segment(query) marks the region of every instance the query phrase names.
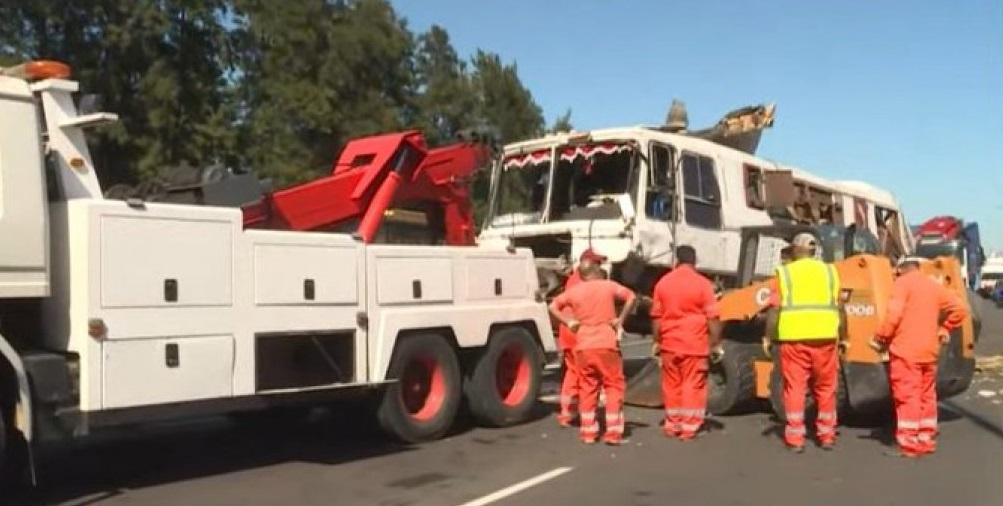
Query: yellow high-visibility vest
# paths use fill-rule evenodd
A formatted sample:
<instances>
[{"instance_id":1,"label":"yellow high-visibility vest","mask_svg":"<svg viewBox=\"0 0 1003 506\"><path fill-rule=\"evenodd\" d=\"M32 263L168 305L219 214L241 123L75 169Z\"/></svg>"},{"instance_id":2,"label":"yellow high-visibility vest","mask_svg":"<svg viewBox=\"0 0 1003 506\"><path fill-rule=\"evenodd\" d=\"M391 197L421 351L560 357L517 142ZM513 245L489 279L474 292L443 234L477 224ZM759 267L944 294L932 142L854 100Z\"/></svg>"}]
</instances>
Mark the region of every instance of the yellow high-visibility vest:
<instances>
[{"instance_id":1,"label":"yellow high-visibility vest","mask_svg":"<svg viewBox=\"0 0 1003 506\"><path fill-rule=\"evenodd\" d=\"M832 265L812 258L805 258L777 267L776 272L781 302L778 327L778 338L782 341L835 339L838 337L840 316L837 303L840 290L838 274Z\"/></svg>"}]
</instances>

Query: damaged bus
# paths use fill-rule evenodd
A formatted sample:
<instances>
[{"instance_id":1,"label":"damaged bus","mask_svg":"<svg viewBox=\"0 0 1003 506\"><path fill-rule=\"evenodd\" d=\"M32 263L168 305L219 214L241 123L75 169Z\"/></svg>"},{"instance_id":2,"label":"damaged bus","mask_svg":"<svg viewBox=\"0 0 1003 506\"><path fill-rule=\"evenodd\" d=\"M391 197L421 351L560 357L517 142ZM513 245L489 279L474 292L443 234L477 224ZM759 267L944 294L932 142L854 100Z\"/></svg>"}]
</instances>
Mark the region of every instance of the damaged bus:
<instances>
[{"instance_id":1,"label":"damaged bus","mask_svg":"<svg viewBox=\"0 0 1003 506\"><path fill-rule=\"evenodd\" d=\"M589 247L608 257L611 277L648 295L656 279L672 265L675 244L689 244L698 251L698 268L724 288L733 286L738 266L741 228L781 223L830 224L856 227L863 241L869 237L880 251L894 258L912 252L912 239L893 194L862 182L830 181L795 167L783 165L755 156L761 132L773 124L774 105L751 106L728 113L711 129L687 131L684 108L674 102L666 126L642 126L559 133L506 146L492 169L490 207L478 238L479 244L502 244L533 249L543 290L557 291L576 257Z\"/></svg>"}]
</instances>

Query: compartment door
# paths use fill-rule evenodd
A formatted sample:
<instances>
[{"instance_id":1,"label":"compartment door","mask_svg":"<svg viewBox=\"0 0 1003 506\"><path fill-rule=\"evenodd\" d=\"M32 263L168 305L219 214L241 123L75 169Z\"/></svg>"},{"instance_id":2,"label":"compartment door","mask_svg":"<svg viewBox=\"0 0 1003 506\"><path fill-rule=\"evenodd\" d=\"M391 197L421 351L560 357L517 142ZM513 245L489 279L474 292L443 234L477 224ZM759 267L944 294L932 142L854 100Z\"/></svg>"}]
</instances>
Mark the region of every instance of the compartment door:
<instances>
[{"instance_id":1,"label":"compartment door","mask_svg":"<svg viewBox=\"0 0 1003 506\"><path fill-rule=\"evenodd\" d=\"M227 397L232 395L233 346L232 335L190 337L171 339L135 339L103 342L103 408L109 409Z\"/></svg>"}]
</instances>

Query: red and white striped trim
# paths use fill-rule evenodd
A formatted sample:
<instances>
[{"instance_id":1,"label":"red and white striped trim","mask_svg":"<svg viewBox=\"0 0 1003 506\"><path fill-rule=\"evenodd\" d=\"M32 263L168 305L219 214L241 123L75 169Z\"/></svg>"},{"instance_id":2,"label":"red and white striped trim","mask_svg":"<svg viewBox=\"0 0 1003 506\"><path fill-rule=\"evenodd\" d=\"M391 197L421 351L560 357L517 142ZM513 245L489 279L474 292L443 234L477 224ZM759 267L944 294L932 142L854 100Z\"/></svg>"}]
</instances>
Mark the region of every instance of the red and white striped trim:
<instances>
[{"instance_id":1,"label":"red and white striped trim","mask_svg":"<svg viewBox=\"0 0 1003 506\"><path fill-rule=\"evenodd\" d=\"M694 417L701 418L705 417L706 413L706 409L682 409L678 410L678 415L685 417Z\"/></svg>"},{"instance_id":2,"label":"red and white striped trim","mask_svg":"<svg viewBox=\"0 0 1003 506\"><path fill-rule=\"evenodd\" d=\"M819 412L817 415L817 420L824 421L835 420L837 415L835 412Z\"/></svg>"},{"instance_id":3,"label":"red and white striped trim","mask_svg":"<svg viewBox=\"0 0 1003 506\"><path fill-rule=\"evenodd\" d=\"M609 155L632 150L633 146L629 144L609 143L602 143L573 146L566 146L560 149L559 160L571 162L578 158L589 158L598 154ZM543 149L524 154L511 155L503 160L503 170L515 169L520 169L532 164L532 165L551 162L551 149Z\"/></svg>"},{"instance_id":4,"label":"red and white striped trim","mask_svg":"<svg viewBox=\"0 0 1003 506\"><path fill-rule=\"evenodd\" d=\"M698 432L703 423L691 423L689 424L685 423L680 425L681 431L688 433L693 433Z\"/></svg>"},{"instance_id":5,"label":"red and white striped trim","mask_svg":"<svg viewBox=\"0 0 1003 506\"><path fill-rule=\"evenodd\" d=\"M549 163L551 159L551 149L542 149L525 154L511 155L503 160L503 170L516 169L521 169L528 165L533 165L543 163Z\"/></svg>"},{"instance_id":6,"label":"red and white striped trim","mask_svg":"<svg viewBox=\"0 0 1003 506\"><path fill-rule=\"evenodd\" d=\"M934 418L927 418L919 420L919 428L936 428L938 424L938 420L935 416Z\"/></svg>"},{"instance_id":7,"label":"red and white striped trim","mask_svg":"<svg viewBox=\"0 0 1003 506\"><path fill-rule=\"evenodd\" d=\"M607 413L606 415L607 433L622 434L625 429L625 419L622 412L617 413Z\"/></svg>"},{"instance_id":8,"label":"red and white striped trim","mask_svg":"<svg viewBox=\"0 0 1003 506\"><path fill-rule=\"evenodd\" d=\"M806 428L802 426L800 427L796 427L786 426L785 429L785 434L787 435L802 436L806 434Z\"/></svg>"}]
</instances>

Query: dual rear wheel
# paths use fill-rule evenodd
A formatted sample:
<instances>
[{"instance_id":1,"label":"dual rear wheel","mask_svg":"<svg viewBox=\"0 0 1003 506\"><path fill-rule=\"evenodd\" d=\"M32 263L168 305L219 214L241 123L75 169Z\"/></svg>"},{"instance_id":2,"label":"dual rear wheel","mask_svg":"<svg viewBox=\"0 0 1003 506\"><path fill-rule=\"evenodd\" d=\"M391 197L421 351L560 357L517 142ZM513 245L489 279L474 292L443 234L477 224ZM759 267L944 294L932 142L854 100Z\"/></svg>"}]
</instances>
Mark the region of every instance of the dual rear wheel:
<instances>
[{"instance_id":1,"label":"dual rear wheel","mask_svg":"<svg viewBox=\"0 0 1003 506\"><path fill-rule=\"evenodd\" d=\"M397 380L385 389L377 410L377 418L382 428L405 442L419 442L440 438L451 428L461 404L464 399L472 415L480 422L492 426L506 426L526 420L535 404L542 373L542 355L533 337L522 328L508 327L493 334L488 345L464 375L454 349L443 336L433 333L416 334L402 338L398 343L387 376Z\"/></svg>"}]
</instances>

